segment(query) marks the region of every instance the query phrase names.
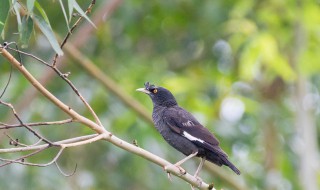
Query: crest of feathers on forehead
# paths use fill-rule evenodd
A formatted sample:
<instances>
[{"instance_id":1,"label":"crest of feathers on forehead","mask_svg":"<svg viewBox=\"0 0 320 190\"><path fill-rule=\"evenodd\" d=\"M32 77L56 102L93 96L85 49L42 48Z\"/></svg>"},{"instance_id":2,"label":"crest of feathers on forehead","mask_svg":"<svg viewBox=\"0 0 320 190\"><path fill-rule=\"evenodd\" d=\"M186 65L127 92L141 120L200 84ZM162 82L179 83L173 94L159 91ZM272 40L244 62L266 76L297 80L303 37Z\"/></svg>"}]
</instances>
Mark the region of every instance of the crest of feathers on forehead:
<instances>
[{"instance_id":1,"label":"crest of feathers on forehead","mask_svg":"<svg viewBox=\"0 0 320 190\"><path fill-rule=\"evenodd\" d=\"M150 90L154 89L157 87L155 85L151 84L148 82L147 82L144 84L145 88L145 89Z\"/></svg>"},{"instance_id":2,"label":"crest of feathers on forehead","mask_svg":"<svg viewBox=\"0 0 320 190\"><path fill-rule=\"evenodd\" d=\"M168 107L172 106L177 105L177 103L174 97L170 91L162 87L153 85L148 82L147 81L144 85L146 90L150 91L150 93L148 93L152 100L155 105L159 105Z\"/></svg>"}]
</instances>

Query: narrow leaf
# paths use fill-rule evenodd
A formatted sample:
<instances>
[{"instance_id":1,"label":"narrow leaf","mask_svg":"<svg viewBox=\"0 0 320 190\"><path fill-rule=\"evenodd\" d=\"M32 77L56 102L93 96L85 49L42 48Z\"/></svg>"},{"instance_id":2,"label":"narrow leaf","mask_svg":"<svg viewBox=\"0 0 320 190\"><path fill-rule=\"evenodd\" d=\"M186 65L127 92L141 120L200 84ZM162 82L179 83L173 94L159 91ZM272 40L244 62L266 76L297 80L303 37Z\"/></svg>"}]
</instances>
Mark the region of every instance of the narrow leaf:
<instances>
[{"instance_id":1,"label":"narrow leaf","mask_svg":"<svg viewBox=\"0 0 320 190\"><path fill-rule=\"evenodd\" d=\"M31 18L28 16L24 16L22 19L21 31L19 31L20 37L21 47L24 48L28 47L28 43L32 33L33 29L33 22L32 18Z\"/></svg>"},{"instance_id":2,"label":"narrow leaf","mask_svg":"<svg viewBox=\"0 0 320 190\"><path fill-rule=\"evenodd\" d=\"M66 13L62 0L59 0L60 5L63 12L63 14L65 18L66 23L69 31L70 31L70 29L67 16Z\"/></svg>"},{"instance_id":3,"label":"narrow leaf","mask_svg":"<svg viewBox=\"0 0 320 190\"><path fill-rule=\"evenodd\" d=\"M34 4L37 9L40 13L41 15L48 24L50 23L48 18L44 10L41 6L36 0L35 3L36 4Z\"/></svg>"},{"instance_id":4,"label":"narrow leaf","mask_svg":"<svg viewBox=\"0 0 320 190\"><path fill-rule=\"evenodd\" d=\"M51 27L50 28L50 24L46 22L46 20L41 17L34 15L33 17L34 21L38 24L39 28L42 32L47 38L49 42L55 51L59 56L63 55L63 51L62 51L58 42Z\"/></svg>"},{"instance_id":5,"label":"narrow leaf","mask_svg":"<svg viewBox=\"0 0 320 190\"><path fill-rule=\"evenodd\" d=\"M13 5L13 8L17 18L18 27L21 27L21 18L19 8L20 8L18 3L15 2Z\"/></svg>"},{"instance_id":6,"label":"narrow leaf","mask_svg":"<svg viewBox=\"0 0 320 190\"><path fill-rule=\"evenodd\" d=\"M69 12L68 10L69 14L69 23L71 20L73 11L74 7L73 8L74 2L76 0L68 0L68 8Z\"/></svg>"},{"instance_id":7,"label":"narrow leaf","mask_svg":"<svg viewBox=\"0 0 320 190\"><path fill-rule=\"evenodd\" d=\"M33 10L35 2L35 0L27 0L27 8L29 13L31 13Z\"/></svg>"},{"instance_id":8,"label":"narrow leaf","mask_svg":"<svg viewBox=\"0 0 320 190\"><path fill-rule=\"evenodd\" d=\"M9 13L10 5L9 0L3 0L1 1L0 2L0 33L2 37L3 40L4 38L4 28L8 14Z\"/></svg>"},{"instance_id":9,"label":"narrow leaf","mask_svg":"<svg viewBox=\"0 0 320 190\"><path fill-rule=\"evenodd\" d=\"M95 24L93 23L81 8L77 2L75 0L73 4L74 9L76 9L79 14L83 17L95 28L96 28Z\"/></svg>"}]
</instances>

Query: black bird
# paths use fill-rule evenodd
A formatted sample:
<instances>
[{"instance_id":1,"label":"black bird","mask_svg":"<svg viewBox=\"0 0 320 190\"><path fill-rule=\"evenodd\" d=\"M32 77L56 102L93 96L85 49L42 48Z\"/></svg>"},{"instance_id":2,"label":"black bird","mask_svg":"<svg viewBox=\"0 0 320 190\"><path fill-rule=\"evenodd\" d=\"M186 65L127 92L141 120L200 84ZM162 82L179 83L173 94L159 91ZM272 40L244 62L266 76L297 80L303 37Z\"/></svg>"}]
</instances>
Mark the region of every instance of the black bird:
<instances>
[{"instance_id":1,"label":"black bird","mask_svg":"<svg viewBox=\"0 0 320 190\"><path fill-rule=\"evenodd\" d=\"M209 130L201 125L194 116L179 106L175 98L170 91L162 87L157 87L147 82L145 84L145 88L139 88L138 91L148 94L152 100L153 104L153 110L152 117L156 128L167 142L176 149L185 155L188 156L175 164L180 169L180 165L192 157L197 156L202 158L199 166L194 175L197 178L205 160L207 160L219 166L225 165L232 169L236 174L240 175L240 171L229 161L227 155L219 146L219 142L213 134L209 132Z\"/></svg>"}]
</instances>

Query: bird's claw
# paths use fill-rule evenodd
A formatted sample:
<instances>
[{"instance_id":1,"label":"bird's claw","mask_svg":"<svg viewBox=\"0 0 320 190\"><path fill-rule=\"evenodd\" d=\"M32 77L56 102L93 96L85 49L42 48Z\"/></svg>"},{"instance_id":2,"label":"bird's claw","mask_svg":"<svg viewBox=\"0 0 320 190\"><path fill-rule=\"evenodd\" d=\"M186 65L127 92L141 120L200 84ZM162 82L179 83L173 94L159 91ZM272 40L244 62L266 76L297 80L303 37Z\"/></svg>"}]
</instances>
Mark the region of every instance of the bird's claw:
<instances>
[{"instance_id":1,"label":"bird's claw","mask_svg":"<svg viewBox=\"0 0 320 190\"><path fill-rule=\"evenodd\" d=\"M198 183L198 187L201 187L203 181L200 177L196 176L195 177Z\"/></svg>"},{"instance_id":2,"label":"bird's claw","mask_svg":"<svg viewBox=\"0 0 320 190\"><path fill-rule=\"evenodd\" d=\"M169 166L164 166L164 170L167 171L168 171L169 168L173 166L177 167L179 170L180 176L185 175L187 173L186 170L181 167L182 166L176 165L167 165Z\"/></svg>"},{"instance_id":3,"label":"bird's claw","mask_svg":"<svg viewBox=\"0 0 320 190\"><path fill-rule=\"evenodd\" d=\"M198 176L194 176L196 179L198 184L197 185L198 188L200 188L202 184L203 180L199 177ZM191 189L194 190L195 190L194 187L196 186L192 185L191 184Z\"/></svg>"},{"instance_id":4,"label":"bird's claw","mask_svg":"<svg viewBox=\"0 0 320 190\"><path fill-rule=\"evenodd\" d=\"M187 173L185 169L184 169L180 166L179 165L175 165L179 170L181 175L185 175Z\"/></svg>"},{"instance_id":5,"label":"bird's claw","mask_svg":"<svg viewBox=\"0 0 320 190\"><path fill-rule=\"evenodd\" d=\"M167 172L168 179L172 182L172 177L170 172Z\"/></svg>"}]
</instances>

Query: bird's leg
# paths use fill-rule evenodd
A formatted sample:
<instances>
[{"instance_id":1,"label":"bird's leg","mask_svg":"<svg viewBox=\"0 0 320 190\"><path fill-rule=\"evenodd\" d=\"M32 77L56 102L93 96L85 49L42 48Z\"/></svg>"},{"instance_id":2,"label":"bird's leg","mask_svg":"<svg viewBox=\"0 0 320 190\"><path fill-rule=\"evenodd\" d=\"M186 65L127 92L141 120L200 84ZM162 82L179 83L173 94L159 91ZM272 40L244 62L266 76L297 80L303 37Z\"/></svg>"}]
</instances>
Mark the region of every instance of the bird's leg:
<instances>
[{"instance_id":1,"label":"bird's leg","mask_svg":"<svg viewBox=\"0 0 320 190\"><path fill-rule=\"evenodd\" d=\"M198 153L199 152L195 152L191 154L185 158L181 160L174 164L175 166L179 166L191 158L197 155Z\"/></svg>"},{"instance_id":2,"label":"bird's leg","mask_svg":"<svg viewBox=\"0 0 320 190\"><path fill-rule=\"evenodd\" d=\"M173 165L176 166L178 169L179 167L180 172L182 175L186 174L186 170L183 169L180 165L184 163L184 162L197 155L198 153L199 152L195 152L191 154L178 162ZM165 166L164 169L167 170L167 168L170 166ZM170 179L170 178L168 175L169 179Z\"/></svg>"},{"instance_id":3,"label":"bird's leg","mask_svg":"<svg viewBox=\"0 0 320 190\"><path fill-rule=\"evenodd\" d=\"M199 173L201 170L206 159L204 158L206 157L202 157L201 160L201 161L194 175L194 177L198 177Z\"/></svg>"},{"instance_id":4,"label":"bird's leg","mask_svg":"<svg viewBox=\"0 0 320 190\"><path fill-rule=\"evenodd\" d=\"M180 172L182 175L186 174L186 172L180 165L182 164L191 158L197 155L198 153L199 152L195 152L191 154L190 155L174 164L174 166L178 167L180 171Z\"/></svg>"},{"instance_id":5,"label":"bird's leg","mask_svg":"<svg viewBox=\"0 0 320 190\"><path fill-rule=\"evenodd\" d=\"M201 161L194 175L194 176L197 180L199 182L198 186L201 186L202 180L199 176L198 178L199 173L201 170L206 159L204 158L206 157L202 157L201 160Z\"/></svg>"}]
</instances>

